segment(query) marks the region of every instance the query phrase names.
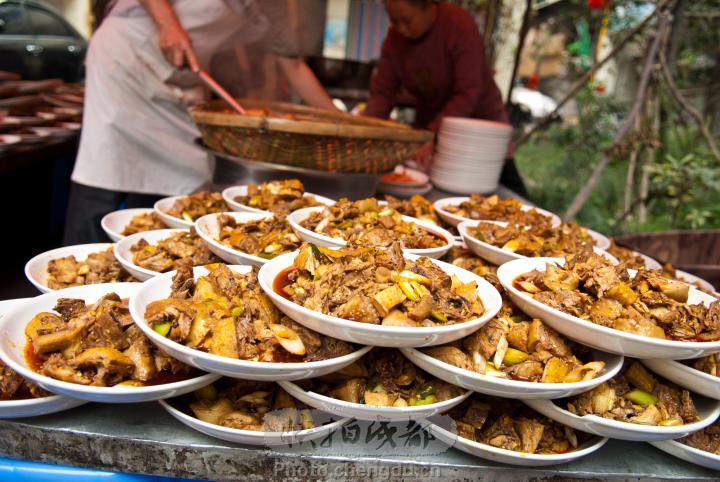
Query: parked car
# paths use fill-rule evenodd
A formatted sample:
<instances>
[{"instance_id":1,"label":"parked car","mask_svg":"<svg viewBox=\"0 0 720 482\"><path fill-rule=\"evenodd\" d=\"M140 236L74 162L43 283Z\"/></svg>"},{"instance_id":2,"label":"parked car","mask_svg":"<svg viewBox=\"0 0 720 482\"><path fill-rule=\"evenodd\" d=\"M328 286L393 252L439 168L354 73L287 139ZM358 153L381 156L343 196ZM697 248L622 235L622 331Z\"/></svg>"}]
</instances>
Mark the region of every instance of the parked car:
<instances>
[{"instance_id":1,"label":"parked car","mask_svg":"<svg viewBox=\"0 0 720 482\"><path fill-rule=\"evenodd\" d=\"M87 41L55 10L41 2L32 0L0 0L0 69L21 74L24 79L62 78L69 82L81 81L84 76L84 59L87 48Z\"/></svg>"}]
</instances>

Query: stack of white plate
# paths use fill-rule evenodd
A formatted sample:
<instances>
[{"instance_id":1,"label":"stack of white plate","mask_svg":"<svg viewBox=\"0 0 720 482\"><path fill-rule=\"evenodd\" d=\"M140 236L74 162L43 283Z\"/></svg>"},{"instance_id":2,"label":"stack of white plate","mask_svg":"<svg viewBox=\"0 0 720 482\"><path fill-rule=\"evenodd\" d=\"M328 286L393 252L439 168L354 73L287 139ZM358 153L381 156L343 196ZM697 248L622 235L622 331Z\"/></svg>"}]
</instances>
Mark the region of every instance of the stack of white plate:
<instances>
[{"instance_id":1,"label":"stack of white plate","mask_svg":"<svg viewBox=\"0 0 720 482\"><path fill-rule=\"evenodd\" d=\"M441 189L462 194L493 192L497 187L513 129L510 125L485 120L454 117L445 117L439 132L437 148L431 172L432 183Z\"/></svg>"}]
</instances>

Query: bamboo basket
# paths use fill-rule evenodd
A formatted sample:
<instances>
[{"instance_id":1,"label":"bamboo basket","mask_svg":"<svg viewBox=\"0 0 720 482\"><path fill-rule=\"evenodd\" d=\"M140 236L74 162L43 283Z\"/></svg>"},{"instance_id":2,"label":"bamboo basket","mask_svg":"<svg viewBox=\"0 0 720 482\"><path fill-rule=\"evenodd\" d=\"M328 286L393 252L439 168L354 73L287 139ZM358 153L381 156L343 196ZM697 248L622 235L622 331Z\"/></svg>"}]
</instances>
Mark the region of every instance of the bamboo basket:
<instances>
[{"instance_id":1,"label":"bamboo basket","mask_svg":"<svg viewBox=\"0 0 720 482\"><path fill-rule=\"evenodd\" d=\"M190 114L200 130L203 141L210 149L233 156L253 160L331 172L360 173L378 174L392 170L396 165L411 157L420 146L434 137L430 131L416 130L394 122L319 109L287 103L252 99L240 99L240 103L253 115L241 115L229 110L223 101L214 101L191 109ZM259 110L272 112L272 117L264 115Z\"/></svg>"}]
</instances>

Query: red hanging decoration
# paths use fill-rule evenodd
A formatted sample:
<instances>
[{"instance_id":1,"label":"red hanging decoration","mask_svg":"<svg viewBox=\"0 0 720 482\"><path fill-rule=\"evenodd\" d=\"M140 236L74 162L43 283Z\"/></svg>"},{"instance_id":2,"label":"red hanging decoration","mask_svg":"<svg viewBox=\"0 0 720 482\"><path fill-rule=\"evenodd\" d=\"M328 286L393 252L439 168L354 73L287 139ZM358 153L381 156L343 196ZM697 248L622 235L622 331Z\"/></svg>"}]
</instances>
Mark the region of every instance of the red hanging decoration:
<instances>
[{"instance_id":1,"label":"red hanging decoration","mask_svg":"<svg viewBox=\"0 0 720 482\"><path fill-rule=\"evenodd\" d=\"M591 10L600 10L604 8L605 4L605 0L588 0L587 5L588 3L588 8Z\"/></svg>"},{"instance_id":2,"label":"red hanging decoration","mask_svg":"<svg viewBox=\"0 0 720 482\"><path fill-rule=\"evenodd\" d=\"M526 85L527 89L537 90L539 86L540 80L540 78L538 74L532 74L528 79Z\"/></svg>"}]
</instances>

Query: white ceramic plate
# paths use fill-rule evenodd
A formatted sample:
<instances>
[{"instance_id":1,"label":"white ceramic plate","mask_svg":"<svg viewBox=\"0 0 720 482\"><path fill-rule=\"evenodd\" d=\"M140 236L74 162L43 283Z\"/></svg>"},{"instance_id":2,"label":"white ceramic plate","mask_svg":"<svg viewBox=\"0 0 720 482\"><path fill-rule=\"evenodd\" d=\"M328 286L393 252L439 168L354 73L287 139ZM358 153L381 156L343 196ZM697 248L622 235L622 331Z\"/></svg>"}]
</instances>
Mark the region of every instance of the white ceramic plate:
<instances>
[{"instance_id":1,"label":"white ceramic plate","mask_svg":"<svg viewBox=\"0 0 720 482\"><path fill-rule=\"evenodd\" d=\"M209 214L198 219L195 224L196 230L198 234L206 244L210 251L228 263L237 265L248 264L260 266L266 263L267 259L249 254L229 247L218 241L220 228L219 230L218 219L221 214ZM262 212L258 213L244 212L228 212L223 214L234 218L238 224L242 224L250 222L273 217L272 213L268 213Z\"/></svg>"},{"instance_id":2,"label":"white ceramic plate","mask_svg":"<svg viewBox=\"0 0 720 482\"><path fill-rule=\"evenodd\" d=\"M502 304L500 295L495 288L481 277L459 267L436 260L431 260L449 275L455 275L463 282L475 281L478 286L477 290L485 310L482 316L465 322L438 327L397 327L377 325L353 321L327 315L307 308L293 302L275 292L273 288L274 281L279 274L292 265L298 252L293 252L278 257L263 265L258 276L261 287L279 309L292 319L318 332L344 340L365 345L389 347L417 347L432 346L451 342L473 333L496 315ZM419 258L414 255L405 255L406 259L413 260Z\"/></svg>"},{"instance_id":3,"label":"white ceramic plate","mask_svg":"<svg viewBox=\"0 0 720 482\"><path fill-rule=\"evenodd\" d=\"M167 213L173 206L177 200L187 196L176 196L168 197L158 200L154 205L154 210L162 220L169 228L180 229L187 229L193 226L194 222L172 216Z\"/></svg>"},{"instance_id":4,"label":"white ceramic plate","mask_svg":"<svg viewBox=\"0 0 720 482\"><path fill-rule=\"evenodd\" d=\"M283 363L257 362L237 359L211 354L185 346L159 334L149 326L144 317L146 308L151 302L169 297L171 293L172 278L176 273L172 271L155 277L143 283L141 288L130 300L130 311L134 321L150 340L170 355L179 360L202 370L235 378L264 381L297 380L321 376L339 370L356 361L368 352L372 347L363 347L350 354L326 360L302 363ZM249 266L228 266L231 270L241 273L246 273L253 269ZM205 268L197 267L193 269L196 279L209 273Z\"/></svg>"},{"instance_id":5,"label":"white ceramic plate","mask_svg":"<svg viewBox=\"0 0 720 482\"><path fill-rule=\"evenodd\" d=\"M113 242L117 242L126 237L122 233L127 225L131 222L132 218L138 215L151 213L155 210L151 208L134 208L132 209L125 209L112 212L104 216L101 221L101 227Z\"/></svg>"},{"instance_id":6,"label":"white ceramic plate","mask_svg":"<svg viewBox=\"0 0 720 482\"><path fill-rule=\"evenodd\" d=\"M691 447L675 440L663 440L649 443L658 449L671 455L691 463L714 470L720 470L720 455L716 455L702 450Z\"/></svg>"},{"instance_id":7,"label":"white ceramic plate","mask_svg":"<svg viewBox=\"0 0 720 482\"><path fill-rule=\"evenodd\" d=\"M232 210L240 212L246 212L267 214L272 212L271 211L254 208L240 203L234 200L236 196L243 196L247 195L248 185L242 185L240 186L232 186L222 191L222 196L226 203ZM315 194L306 192L304 193L304 197L314 196L318 203L328 206L335 204L335 200Z\"/></svg>"},{"instance_id":8,"label":"white ceramic plate","mask_svg":"<svg viewBox=\"0 0 720 482\"><path fill-rule=\"evenodd\" d=\"M677 426L654 426L637 424L607 419L599 416L593 415L578 416L559 406L550 400L524 400L525 403L535 410L556 421L578 430L609 438L633 441L656 441L674 439L683 437L691 433L702 429L713 423L720 415L720 401L694 396L693 400L701 420L694 423Z\"/></svg>"},{"instance_id":9,"label":"white ceramic plate","mask_svg":"<svg viewBox=\"0 0 720 482\"><path fill-rule=\"evenodd\" d=\"M432 404L410 407L394 407L370 406L363 404L348 402L312 392L305 391L294 383L285 381L279 383L291 396L312 407L342 417L351 417L359 420L374 421L400 421L415 420L430 417L437 414L443 413L460 404L471 395L470 391L452 399Z\"/></svg>"},{"instance_id":10,"label":"white ceramic plate","mask_svg":"<svg viewBox=\"0 0 720 482\"><path fill-rule=\"evenodd\" d=\"M24 270L26 278L41 292L44 293L54 291L47 286L47 279L48 275L47 270L48 263L52 260L73 255L77 261L82 261L86 259L88 255L106 250L114 246L112 243L95 243L89 244L69 246L48 251L35 256L26 263Z\"/></svg>"},{"instance_id":11,"label":"white ceramic plate","mask_svg":"<svg viewBox=\"0 0 720 482\"><path fill-rule=\"evenodd\" d=\"M51 395L46 397L18 400L0 401L0 419L18 418L45 415L65 410L79 406L87 402L75 399L59 395ZM0 319L10 310L30 300L32 298L25 298L23 299L17 299L0 301Z\"/></svg>"},{"instance_id":12,"label":"white ceramic plate","mask_svg":"<svg viewBox=\"0 0 720 482\"><path fill-rule=\"evenodd\" d=\"M304 241L318 245L333 248L342 247L348 245L345 240L328 236L303 227L301 223L313 213L323 211L326 207L318 206L300 209L291 213L287 218L290 225L297 235ZM430 257L431 258L438 259L445 255L453 246L454 238L449 232L434 223L403 215L402 220L409 223L414 223L420 228L433 234L445 240L445 244L439 247L422 249L403 249L404 253Z\"/></svg>"},{"instance_id":13,"label":"white ceramic plate","mask_svg":"<svg viewBox=\"0 0 720 482\"><path fill-rule=\"evenodd\" d=\"M137 265L133 261L133 253L130 248L142 239L146 240L151 245L155 245L160 241L166 239L179 232L188 233L187 229L163 229L136 233L132 235L125 237L115 244L114 251L115 256L119 263L134 277L140 281L145 281L160 274L162 274Z\"/></svg>"},{"instance_id":14,"label":"white ceramic plate","mask_svg":"<svg viewBox=\"0 0 720 482\"><path fill-rule=\"evenodd\" d=\"M500 448L466 439L428 420L427 430L433 435L446 444L474 456L495 462L528 467L548 466L571 462L594 452L601 448L608 440L607 438L593 437L580 446L575 450L560 454L529 454Z\"/></svg>"},{"instance_id":15,"label":"white ceramic plate","mask_svg":"<svg viewBox=\"0 0 720 482\"><path fill-rule=\"evenodd\" d=\"M464 221L477 221L467 218L448 212L445 208L447 206L459 204L470 199L469 197L451 197L438 200L433 204L439 216L446 222L453 226L457 226ZM561 223L560 217L550 212L534 206L527 205L523 205L522 209L526 211L534 209L539 213L552 219L552 227L558 227Z\"/></svg>"},{"instance_id":16,"label":"white ceramic plate","mask_svg":"<svg viewBox=\"0 0 720 482\"><path fill-rule=\"evenodd\" d=\"M108 293L114 292L123 298L133 297L142 285L135 283L109 283L75 287L44 294L9 311L0 321L0 358L11 368L22 376L48 391L81 400L109 403L136 403L178 396L195 390L215 381L219 376L206 374L193 378L168 384L138 387L121 386L107 387L87 386L58 380L38 373L29 368L25 359L24 351L27 340L24 330L31 319L37 314L44 311L51 311L59 298L78 298L92 304Z\"/></svg>"},{"instance_id":17,"label":"white ceramic plate","mask_svg":"<svg viewBox=\"0 0 720 482\"><path fill-rule=\"evenodd\" d=\"M508 223L495 221L464 221L457 226L457 228L468 248L479 257L484 259L498 266L510 261L517 259L524 259L528 257L490 244L479 240L469 232L469 228L477 226L480 222L504 226ZM620 263L618 260L606 251L594 246L593 251L597 254L606 258L616 265Z\"/></svg>"},{"instance_id":18,"label":"white ceramic plate","mask_svg":"<svg viewBox=\"0 0 720 482\"><path fill-rule=\"evenodd\" d=\"M402 353L413 363L425 371L446 382L477 392L500 397L519 399L531 399L535 398L552 399L572 396L585 392L614 377L622 368L624 357L615 355L593 350L593 360L605 361L605 370L599 376L591 380L574 383L539 383L520 381L483 375L473 371L460 368L433 357L413 348L401 348Z\"/></svg>"},{"instance_id":19,"label":"white ceramic plate","mask_svg":"<svg viewBox=\"0 0 720 482\"><path fill-rule=\"evenodd\" d=\"M607 250L611 245L611 241L606 236L602 234L587 228L584 228L588 234L594 241L595 246L603 250Z\"/></svg>"},{"instance_id":20,"label":"white ceramic plate","mask_svg":"<svg viewBox=\"0 0 720 482\"><path fill-rule=\"evenodd\" d=\"M560 258L525 258L503 264L497 271L497 275L503 287L515 304L528 315L539 318L553 328L567 337L594 348L635 358L643 359L648 358L683 359L696 358L720 351L720 342L687 342L652 338L606 327L573 316L534 300L530 295L515 288L512 282L519 276L533 270L544 271L548 262L553 262L563 266L565 261ZM689 304L710 303L716 299L691 287L688 300ZM634 270L627 271L634 277Z\"/></svg>"},{"instance_id":21,"label":"white ceramic plate","mask_svg":"<svg viewBox=\"0 0 720 482\"><path fill-rule=\"evenodd\" d=\"M654 372L670 381L691 391L720 401L720 378L701 371L674 360L656 359L646 359L640 361Z\"/></svg>"},{"instance_id":22,"label":"white ceramic plate","mask_svg":"<svg viewBox=\"0 0 720 482\"><path fill-rule=\"evenodd\" d=\"M345 418L310 429L285 432L268 432L245 430L230 428L202 421L177 409L165 400L158 401L166 411L176 419L188 427L210 436L231 442L250 445L269 446L278 446L296 444L321 438L349 422L350 418Z\"/></svg>"}]
</instances>

